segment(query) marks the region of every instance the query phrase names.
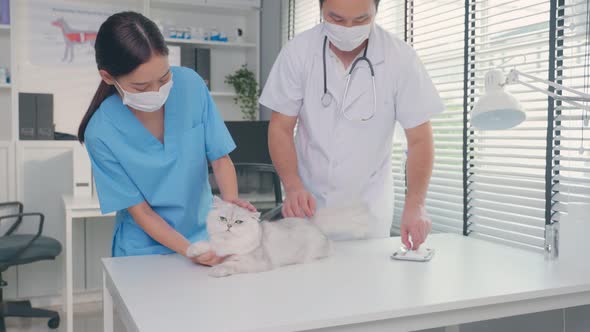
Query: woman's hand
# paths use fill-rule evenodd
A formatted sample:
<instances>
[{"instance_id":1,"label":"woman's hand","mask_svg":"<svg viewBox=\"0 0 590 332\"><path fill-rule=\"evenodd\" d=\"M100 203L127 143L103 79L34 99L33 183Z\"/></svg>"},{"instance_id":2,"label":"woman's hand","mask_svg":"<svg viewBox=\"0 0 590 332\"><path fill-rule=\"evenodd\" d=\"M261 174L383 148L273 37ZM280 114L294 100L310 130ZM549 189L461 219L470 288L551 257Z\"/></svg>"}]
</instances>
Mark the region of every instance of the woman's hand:
<instances>
[{"instance_id":1,"label":"woman's hand","mask_svg":"<svg viewBox=\"0 0 590 332\"><path fill-rule=\"evenodd\" d=\"M223 262L226 257L220 257L216 255L214 251L210 251L206 253L196 257L190 257L190 258L194 263L206 266L214 266L219 264Z\"/></svg>"},{"instance_id":2,"label":"woman's hand","mask_svg":"<svg viewBox=\"0 0 590 332\"><path fill-rule=\"evenodd\" d=\"M252 212L257 212L257 209L249 202L244 200L238 199L232 199L234 200L229 200L228 202L238 206L246 209Z\"/></svg>"}]
</instances>

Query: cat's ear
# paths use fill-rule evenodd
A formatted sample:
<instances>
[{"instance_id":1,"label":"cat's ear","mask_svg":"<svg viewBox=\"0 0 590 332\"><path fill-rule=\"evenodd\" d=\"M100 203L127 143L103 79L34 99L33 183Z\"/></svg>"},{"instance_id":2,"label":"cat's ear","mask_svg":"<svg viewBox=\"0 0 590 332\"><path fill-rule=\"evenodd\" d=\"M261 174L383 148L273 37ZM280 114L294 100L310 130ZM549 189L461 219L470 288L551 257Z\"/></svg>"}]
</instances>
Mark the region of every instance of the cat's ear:
<instances>
[{"instance_id":1,"label":"cat's ear","mask_svg":"<svg viewBox=\"0 0 590 332\"><path fill-rule=\"evenodd\" d=\"M254 215L253 216L259 221L261 221L260 218L261 218L261 214L260 212L256 212L252 214Z\"/></svg>"},{"instance_id":2,"label":"cat's ear","mask_svg":"<svg viewBox=\"0 0 590 332\"><path fill-rule=\"evenodd\" d=\"M213 207L214 209L218 209L222 207L225 202L219 197L218 196L214 196L213 199Z\"/></svg>"}]
</instances>

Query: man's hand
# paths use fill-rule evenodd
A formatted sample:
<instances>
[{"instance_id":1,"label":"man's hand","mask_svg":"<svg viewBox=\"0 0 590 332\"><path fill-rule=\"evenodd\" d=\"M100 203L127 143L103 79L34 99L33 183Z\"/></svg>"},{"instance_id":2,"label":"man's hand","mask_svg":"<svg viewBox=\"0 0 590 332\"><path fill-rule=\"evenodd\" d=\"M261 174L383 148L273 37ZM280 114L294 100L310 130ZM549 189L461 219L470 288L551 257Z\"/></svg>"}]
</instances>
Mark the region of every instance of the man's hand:
<instances>
[{"instance_id":1,"label":"man's hand","mask_svg":"<svg viewBox=\"0 0 590 332\"><path fill-rule=\"evenodd\" d=\"M428 216L425 208L423 205L409 204L406 203L402 216L401 229L401 236L402 242L408 249L417 250L425 241L432 228L432 222ZM411 242L409 241L411 236Z\"/></svg>"},{"instance_id":2,"label":"man's hand","mask_svg":"<svg viewBox=\"0 0 590 332\"><path fill-rule=\"evenodd\" d=\"M307 217L311 217L315 214L316 206L316 202L313 196L307 191L303 189L299 189L301 190L287 191L285 200L283 204L282 213L284 218L296 217L303 218Z\"/></svg>"},{"instance_id":3,"label":"man's hand","mask_svg":"<svg viewBox=\"0 0 590 332\"><path fill-rule=\"evenodd\" d=\"M225 258L226 257L220 257L216 255L213 251L210 251L206 253L196 257L192 257L190 258L194 263L206 266L214 266L219 264L223 262Z\"/></svg>"},{"instance_id":4,"label":"man's hand","mask_svg":"<svg viewBox=\"0 0 590 332\"><path fill-rule=\"evenodd\" d=\"M417 250L426 239L432 228L432 223L426 212L424 203L425 201L429 183L432 173L434 157L434 147L431 122L426 122L416 127L405 130L408 143L408 156L406 169L407 173L407 191L404 210L402 215L401 226L401 230L402 242L408 249Z\"/></svg>"}]
</instances>

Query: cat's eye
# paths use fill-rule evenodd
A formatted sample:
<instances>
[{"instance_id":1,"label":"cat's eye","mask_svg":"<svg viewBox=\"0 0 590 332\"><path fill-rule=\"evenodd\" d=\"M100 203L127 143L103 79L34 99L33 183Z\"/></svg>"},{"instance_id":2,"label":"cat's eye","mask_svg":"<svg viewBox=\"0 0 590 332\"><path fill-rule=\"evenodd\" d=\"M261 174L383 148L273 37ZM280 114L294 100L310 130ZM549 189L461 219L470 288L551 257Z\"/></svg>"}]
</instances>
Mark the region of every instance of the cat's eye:
<instances>
[{"instance_id":1,"label":"cat's eye","mask_svg":"<svg viewBox=\"0 0 590 332\"><path fill-rule=\"evenodd\" d=\"M221 222L227 222L227 218L223 217L224 216L220 216L220 218L219 218Z\"/></svg>"},{"instance_id":2,"label":"cat's eye","mask_svg":"<svg viewBox=\"0 0 590 332\"><path fill-rule=\"evenodd\" d=\"M245 221L240 220L236 220L235 223L236 224L241 224Z\"/></svg>"}]
</instances>

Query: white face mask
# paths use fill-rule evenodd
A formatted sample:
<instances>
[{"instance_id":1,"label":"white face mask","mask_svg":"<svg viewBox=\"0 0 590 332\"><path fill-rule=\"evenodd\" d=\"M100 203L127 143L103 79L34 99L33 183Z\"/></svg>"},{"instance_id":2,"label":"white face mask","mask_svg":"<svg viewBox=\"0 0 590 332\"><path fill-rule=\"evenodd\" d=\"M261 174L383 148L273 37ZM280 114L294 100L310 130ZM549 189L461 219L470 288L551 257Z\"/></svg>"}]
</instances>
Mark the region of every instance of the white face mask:
<instances>
[{"instance_id":1,"label":"white face mask","mask_svg":"<svg viewBox=\"0 0 590 332\"><path fill-rule=\"evenodd\" d=\"M337 48L342 51L352 51L361 45L364 41L368 39L374 23L351 27L346 27L335 24L324 22L327 36L331 43Z\"/></svg>"},{"instance_id":2,"label":"white face mask","mask_svg":"<svg viewBox=\"0 0 590 332\"><path fill-rule=\"evenodd\" d=\"M124 90L119 83L115 81L123 96L122 97L123 104L142 112L154 112L159 110L165 103L168 97L173 84L172 77L168 82L160 87L159 91L152 91L136 93L131 93Z\"/></svg>"}]
</instances>

